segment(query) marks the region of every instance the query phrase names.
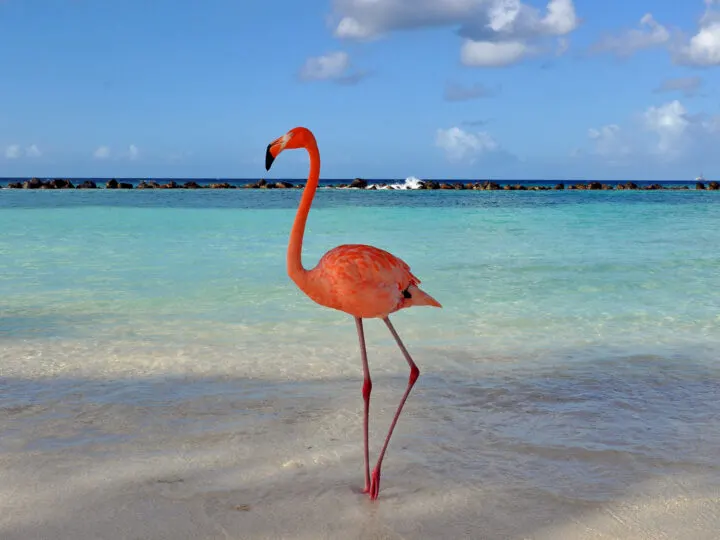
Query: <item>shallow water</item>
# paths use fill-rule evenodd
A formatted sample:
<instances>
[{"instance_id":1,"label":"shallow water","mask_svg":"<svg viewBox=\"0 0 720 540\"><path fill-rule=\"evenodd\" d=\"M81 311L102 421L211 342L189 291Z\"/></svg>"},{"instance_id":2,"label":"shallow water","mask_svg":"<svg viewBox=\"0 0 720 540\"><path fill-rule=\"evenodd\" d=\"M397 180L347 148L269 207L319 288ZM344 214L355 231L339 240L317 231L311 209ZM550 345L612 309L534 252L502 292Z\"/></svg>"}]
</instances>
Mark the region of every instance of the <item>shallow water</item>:
<instances>
[{"instance_id":1,"label":"shallow water","mask_svg":"<svg viewBox=\"0 0 720 540\"><path fill-rule=\"evenodd\" d=\"M285 248L299 191L28 192L0 191L0 505L15 509L0 520L0 538L28 538L52 530L58 539L99 536L71 518L97 505L97 523L118 519L109 509L132 493L171 516L167 501L193 501L202 508L182 535L195 528L207 537L394 538L404 534L413 537L561 538L558 527L589 522L586 513L639 495L716 493L720 484L720 250L720 194L696 192L368 192L320 190L309 219L304 255L309 267L329 248L345 242L371 243L403 257L445 308L408 310L395 315L394 323L423 372L399 423L385 463L381 495L386 505L370 516L352 488L362 483L360 364L354 324L348 316L316 306L299 293L285 275ZM406 380L408 369L383 324L373 320L365 324L373 379L371 459L376 454ZM135 537L160 538L149 515ZM712 530L700 515L693 539ZM233 512L227 509L236 498L252 509ZM64 489L75 494L72 503L60 495ZM652 537L647 526L636 537Z\"/></svg>"}]
</instances>

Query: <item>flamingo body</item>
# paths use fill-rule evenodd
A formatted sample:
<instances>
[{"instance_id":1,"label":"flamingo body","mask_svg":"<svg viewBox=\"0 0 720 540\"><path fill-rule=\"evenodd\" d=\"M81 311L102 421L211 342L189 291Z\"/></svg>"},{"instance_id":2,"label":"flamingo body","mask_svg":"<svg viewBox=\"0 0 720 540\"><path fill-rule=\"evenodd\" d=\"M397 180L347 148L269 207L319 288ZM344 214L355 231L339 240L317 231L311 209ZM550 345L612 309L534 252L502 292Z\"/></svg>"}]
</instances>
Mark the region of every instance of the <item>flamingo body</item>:
<instances>
[{"instance_id":1,"label":"flamingo body","mask_svg":"<svg viewBox=\"0 0 720 540\"><path fill-rule=\"evenodd\" d=\"M437 301L418 287L420 281L411 271L409 265L401 259L382 249L372 246L360 244L345 244L333 248L322 257L315 268L309 271L305 283L301 283L300 287L312 300L321 305L344 312L359 318L383 318L401 309L422 305L441 307Z\"/></svg>"}]
</instances>

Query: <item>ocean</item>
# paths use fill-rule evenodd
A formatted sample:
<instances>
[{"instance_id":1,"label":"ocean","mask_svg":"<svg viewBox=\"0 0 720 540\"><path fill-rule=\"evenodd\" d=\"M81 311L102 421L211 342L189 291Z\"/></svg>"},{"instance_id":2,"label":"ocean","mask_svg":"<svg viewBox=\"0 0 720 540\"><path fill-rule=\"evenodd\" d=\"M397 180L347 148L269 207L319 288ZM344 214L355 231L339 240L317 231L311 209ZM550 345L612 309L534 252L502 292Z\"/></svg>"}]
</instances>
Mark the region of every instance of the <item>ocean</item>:
<instances>
[{"instance_id":1,"label":"ocean","mask_svg":"<svg viewBox=\"0 0 720 540\"><path fill-rule=\"evenodd\" d=\"M40 538L581 538L717 538L720 500L720 191L373 191L320 188L305 233L304 264L311 268L325 251L341 243L370 243L403 258L444 309L413 308L390 317L421 370L385 457L379 501L372 503L356 491L363 484L361 366L355 326L350 316L312 304L286 276L285 249L301 190L0 190L0 539ZM373 462L407 381L407 365L381 321L367 321L366 335L373 386L370 425Z\"/></svg>"}]
</instances>

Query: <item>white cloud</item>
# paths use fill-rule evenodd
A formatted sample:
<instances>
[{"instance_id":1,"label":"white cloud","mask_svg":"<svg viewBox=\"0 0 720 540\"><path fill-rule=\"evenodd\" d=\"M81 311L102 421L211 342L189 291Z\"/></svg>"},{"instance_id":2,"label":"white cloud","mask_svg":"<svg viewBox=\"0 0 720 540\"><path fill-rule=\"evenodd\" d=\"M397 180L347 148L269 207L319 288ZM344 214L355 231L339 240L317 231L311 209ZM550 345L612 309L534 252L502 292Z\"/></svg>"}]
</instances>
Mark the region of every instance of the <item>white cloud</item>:
<instances>
[{"instance_id":1,"label":"white cloud","mask_svg":"<svg viewBox=\"0 0 720 540\"><path fill-rule=\"evenodd\" d=\"M580 23L576 13L573 0L549 0L546 5L545 13L519 0L334 0L334 36L345 39L365 40L379 37L394 31L433 27L454 27L464 39L461 55L466 65L479 66L501 66L520 61L530 49L535 48L534 43L551 36L564 36L575 30Z\"/></svg>"},{"instance_id":2,"label":"white cloud","mask_svg":"<svg viewBox=\"0 0 720 540\"><path fill-rule=\"evenodd\" d=\"M657 107L652 106L647 109L643 116L646 128L658 136L655 152L668 157L673 157L683 152L687 143L687 135L691 125L691 121L687 116L687 110L677 99Z\"/></svg>"},{"instance_id":3,"label":"white cloud","mask_svg":"<svg viewBox=\"0 0 720 540\"><path fill-rule=\"evenodd\" d=\"M130 144L128 150L128 156L130 160L134 160L138 158L139 154L139 150L137 146L133 144Z\"/></svg>"},{"instance_id":4,"label":"white cloud","mask_svg":"<svg viewBox=\"0 0 720 540\"><path fill-rule=\"evenodd\" d=\"M350 59L348 53L341 51L337 51L326 55L308 58L300 71L300 77L304 80L317 80L332 79L340 77L344 75L350 64Z\"/></svg>"},{"instance_id":5,"label":"white cloud","mask_svg":"<svg viewBox=\"0 0 720 540\"><path fill-rule=\"evenodd\" d=\"M32 158L39 157L43 154L35 143L25 148L23 153L22 147L18 144L12 144L7 146L5 150L5 157L8 159L18 159L23 156Z\"/></svg>"},{"instance_id":6,"label":"white cloud","mask_svg":"<svg viewBox=\"0 0 720 540\"><path fill-rule=\"evenodd\" d=\"M6 147L5 152L5 157L8 159L18 159L21 155L21 146L17 144L13 144Z\"/></svg>"},{"instance_id":7,"label":"white cloud","mask_svg":"<svg viewBox=\"0 0 720 540\"><path fill-rule=\"evenodd\" d=\"M592 128L588 130L588 136L593 143L595 153L601 156L609 158L616 158L624 156L630 153L630 147L624 140L624 135L620 127L616 124L609 124L598 129Z\"/></svg>"},{"instance_id":8,"label":"white cloud","mask_svg":"<svg viewBox=\"0 0 720 540\"><path fill-rule=\"evenodd\" d=\"M324 55L308 58L300 70L298 75L300 80L307 81L330 80L340 84L351 85L356 84L365 78L369 73L362 71L349 72L351 65L350 57L345 51L336 51Z\"/></svg>"},{"instance_id":9,"label":"white cloud","mask_svg":"<svg viewBox=\"0 0 720 540\"><path fill-rule=\"evenodd\" d=\"M720 12L718 0L705 0L706 8L699 20L696 32L689 38L683 32L675 31L673 36L667 27L656 21L650 13L645 14L640 22L640 28L624 31L619 34L606 36L591 47L591 51L598 52L609 52L625 58L640 50L663 46L670 54L675 64L699 67L720 66Z\"/></svg>"},{"instance_id":10,"label":"white cloud","mask_svg":"<svg viewBox=\"0 0 720 540\"><path fill-rule=\"evenodd\" d=\"M676 92L674 91L682 92L687 97L695 96L702 84L702 79L698 76L688 77L670 78L663 81L658 88L655 89L655 92Z\"/></svg>"},{"instance_id":11,"label":"white cloud","mask_svg":"<svg viewBox=\"0 0 720 540\"><path fill-rule=\"evenodd\" d=\"M461 61L465 66L484 67L498 67L505 66L516 63L530 52L527 45L520 41L495 42L466 40L463 44L461 50Z\"/></svg>"},{"instance_id":12,"label":"white cloud","mask_svg":"<svg viewBox=\"0 0 720 540\"><path fill-rule=\"evenodd\" d=\"M697 33L690 38L688 42L675 48L673 58L675 63L703 67L720 65L720 11L714 8L719 2L711 0L706 0L706 9L699 22Z\"/></svg>"},{"instance_id":13,"label":"white cloud","mask_svg":"<svg viewBox=\"0 0 720 540\"><path fill-rule=\"evenodd\" d=\"M554 35L566 35L576 29L579 23L572 0L555 0L549 2L547 6L547 15L541 20L541 24L545 27L547 33Z\"/></svg>"},{"instance_id":14,"label":"white cloud","mask_svg":"<svg viewBox=\"0 0 720 540\"><path fill-rule=\"evenodd\" d=\"M589 129L588 135L593 147L593 152L610 162L619 160L624 157L633 162L639 160L659 160L666 163L685 160L689 163L704 159L709 155L714 155L715 149L720 141L720 115L691 114L678 99L658 105L649 106L624 128L616 124L610 124L598 129Z\"/></svg>"},{"instance_id":15,"label":"white cloud","mask_svg":"<svg viewBox=\"0 0 720 540\"><path fill-rule=\"evenodd\" d=\"M110 148L107 146L99 146L95 151L93 155L96 159L106 159L110 157Z\"/></svg>"},{"instance_id":16,"label":"white cloud","mask_svg":"<svg viewBox=\"0 0 720 540\"><path fill-rule=\"evenodd\" d=\"M498 150L499 146L497 142L486 132L469 133L458 127L450 127L449 129L437 129L435 145L444 150L449 161L456 162L466 161L472 164L478 156L484 153Z\"/></svg>"},{"instance_id":17,"label":"white cloud","mask_svg":"<svg viewBox=\"0 0 720 540\"><path fill-rule=\"evenodd\" d=\"M660 46L668 43L670 39L670 32L662 25L657 22L651 13L646 13L640 20L639 28L627 30L615 35L608 35L599 40L591 49L595 52L609 52L621 57L628 57L640 50Z\"/></svg>"}]
</instances>

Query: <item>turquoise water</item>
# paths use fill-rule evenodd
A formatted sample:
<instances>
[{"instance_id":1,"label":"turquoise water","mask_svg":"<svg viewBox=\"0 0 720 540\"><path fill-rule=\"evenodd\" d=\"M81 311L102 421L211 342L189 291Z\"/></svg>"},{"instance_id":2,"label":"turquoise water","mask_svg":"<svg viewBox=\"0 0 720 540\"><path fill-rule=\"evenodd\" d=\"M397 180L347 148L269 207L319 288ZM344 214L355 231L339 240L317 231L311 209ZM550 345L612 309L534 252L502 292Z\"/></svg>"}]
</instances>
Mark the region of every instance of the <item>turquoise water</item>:
<instances>
[{"instance_id":1,"label":"turquoise water","mask_svg":"<svg viewBox=\"0 0 720 540\"><path fill-rule=\"evenodd\" d=\"M388 249L408 261L426 289L444 304L444 310L421 309L397 315L408 341L416 346L474 353L478 362L497 356L552 359L613 351L636 354L696 354L703 359L720 341L720 258L716 233L720 224L720 198L713 193L380 193L320 190L309 221L304 254L306 267L314 264L325 250L344 242L366 242ZM343 314L328 311L303 298L286 276L283 258L299 192L28 193L5 191L1 199L0 280L3 340L14 345L28 340L107 340L143 344L172 342L196 346L290 345L302 334L301 344L311 347L334 345L325 328L329 325L346 340L355 328ZM301 376L315 377L312 369Z\"/></svg>"},{"instance_id":2,"label":"turquoise water","mask_svg":"<svg viewBox=\"0 0 720 540\"><path fill-rule=\"evenodd\" d=\"M717 481L720 440L720 193L709 192L369 192L320 189L311 213L305 238L304 263L311 267L325 251L340 243L359 242L384 247L407 261L443 309L419 308L395 314L394 323L423 372L398 428L385 468L401 470L408 459L423 464L436 481L512 486L590 501L613 499L631 482L684 470L704 470ZM221 435L249 422L276 428L320 412L333 414L317 432L308 423L307 444L331 453L335 445L359 448L360 364L354 324L348 316L316 306L297 291L285 274L285 249L300 191L38 191L0 191L0 404L0 452L23 457L25 452L87 451L135 444L150 432L169 437L174 430ZM381 436L407 376L405 363L381 322L369 321L367 335L380 424L376 436ZM398 474L386 483L402 496L405 481ZM361 480L361 460L352 462L351 477Z\"/></svg>"}]
</instances>

